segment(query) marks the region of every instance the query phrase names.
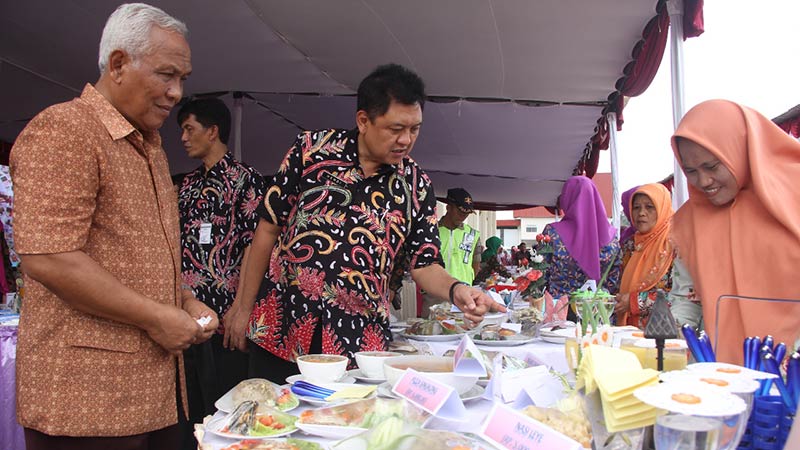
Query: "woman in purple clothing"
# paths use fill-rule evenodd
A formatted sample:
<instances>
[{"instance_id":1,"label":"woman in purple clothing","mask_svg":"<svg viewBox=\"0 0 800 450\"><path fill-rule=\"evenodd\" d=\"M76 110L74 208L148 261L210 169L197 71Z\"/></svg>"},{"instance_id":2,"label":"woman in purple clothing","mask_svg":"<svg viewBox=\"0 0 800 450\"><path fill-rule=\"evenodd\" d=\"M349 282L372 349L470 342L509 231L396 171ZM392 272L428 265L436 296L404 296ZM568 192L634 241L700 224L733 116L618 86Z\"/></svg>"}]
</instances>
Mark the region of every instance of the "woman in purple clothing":
<instances>
[{"instance_id":1,"label":"woman in purple clothing","mask_svg":"<svg viewBox=\"0 0 800 450\"><path fill-rule=\"evenodd\" d=\"M550 237L554 253L546 255L547 268L545 276L549 292L555 300L578 289L588 280L599 282L607 269L608 273L602 287L612 294L617 294L621 271L620 245L614 228L610 224L598 190L591 180L583 176L574 176L566 181L559 200L559 205L564 214L562 219L545 227L542 234ZM569 319L574 320L571 309Z\"/></svg>"}]
</instances>

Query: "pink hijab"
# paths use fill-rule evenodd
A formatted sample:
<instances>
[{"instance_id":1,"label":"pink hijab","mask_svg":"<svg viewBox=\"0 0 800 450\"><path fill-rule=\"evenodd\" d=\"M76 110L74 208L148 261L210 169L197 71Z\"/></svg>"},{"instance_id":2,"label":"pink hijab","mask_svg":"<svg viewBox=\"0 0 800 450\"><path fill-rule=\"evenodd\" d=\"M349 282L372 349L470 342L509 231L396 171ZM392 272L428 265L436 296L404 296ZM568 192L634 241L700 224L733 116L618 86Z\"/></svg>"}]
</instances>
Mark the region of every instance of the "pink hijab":
<instances>
[{"instance_id":1,"label":"pink hijab","mask_svg":"<svg viewBox=\"0 0 800 450\"><path fill-rule=\"evenodd\" d=\"M800 189L800 143L756 111L726 100L710 100L695 106L683 118L672 139L672 145L676 158L681 159L676 138L688 139L704 147L725 165L734 177L740 190L731 204L717 207L708 201L700 190L689 185L690 198L674 215L672 232L679 256L687 265L702 303L706 330L713 339L718 329L719 341L716 351L718 360L742 364L742 341L747 336L772 334L776 341L792 345L800 332L800 302L778 303L727 300L720 307L720 317L716 317L717 300L722 294L800 300Z\"/></svg>"},{"instance_id":2,"label":"pink hijab","mask_svg":"<svg viewBox=\"0 0 800 450\"><path fill-rule=\"evenodd\" d=\"M616 234L615 228L609 223L603 203L597 188L589 178L582 176L574 176L567 180L562 190L559 207L565 212L562 220L552 225L558 233L570 255L589 278L599 281L601 276L600 249L613 240Z\"/></svg>"}]
</instances>

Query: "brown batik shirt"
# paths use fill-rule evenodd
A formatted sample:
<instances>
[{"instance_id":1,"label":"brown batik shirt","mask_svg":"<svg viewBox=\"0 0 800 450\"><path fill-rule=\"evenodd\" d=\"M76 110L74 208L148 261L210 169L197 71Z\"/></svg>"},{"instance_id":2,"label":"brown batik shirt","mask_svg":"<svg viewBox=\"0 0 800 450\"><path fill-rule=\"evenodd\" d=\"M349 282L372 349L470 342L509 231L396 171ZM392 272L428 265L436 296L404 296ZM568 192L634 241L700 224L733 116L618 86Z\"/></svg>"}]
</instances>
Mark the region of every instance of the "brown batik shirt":
<instances>
[{"instance_id":1,"label":"brown batik shirt","mask_svg":"<svg viewBox=\"0 0 800 450\"><path fill-rule=\"evenodd\" d=\"M82 251L122 283L150 299L163 304L180 305L180 256L177 200L158 132L140 134L91 84L86 86L80 98L50 107L35 117L20 135L12 149L10 164L15 193L14 227L17 249L20 254L47 254ZM20 425L52 435L81 436L124 436L157 430L176 423L176 360L139 328L87 314L73 308L26 275L17 353L17 417Z\"/></svg>"}]
</instances>

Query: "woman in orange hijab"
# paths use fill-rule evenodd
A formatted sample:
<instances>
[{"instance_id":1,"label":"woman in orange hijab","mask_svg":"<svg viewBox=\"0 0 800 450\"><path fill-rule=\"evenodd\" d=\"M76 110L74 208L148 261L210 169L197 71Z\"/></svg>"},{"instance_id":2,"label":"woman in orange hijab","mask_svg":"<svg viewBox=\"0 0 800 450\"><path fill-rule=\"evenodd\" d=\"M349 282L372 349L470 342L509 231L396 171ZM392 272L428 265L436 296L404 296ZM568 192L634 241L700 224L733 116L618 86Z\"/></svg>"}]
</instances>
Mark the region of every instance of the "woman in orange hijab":
<instances>
[{"instance_id":1,"label":"woman in orange hijab","mask_svg":"<svg viewBox=\"0 0 800 450\"><path fill-rule=\"evenodd\" d=\"M776 342L784 342L791 348L800 331L800 234L800 143L785 133L768 119L752 109L724 100L712 100L697 105L686 114L672 138L673 150L687 177L690 198L673 217L673 237L679 256L687 265L702 303L705 327L713 343L715 332L719 335L716 350L717 360L741 364L743 339L748 336L774 335ZM789 299L789 303L729 300L721 302L718 318L716 313L717 299L723 295L733 295Z\"/></svg>"},{"instance_id":2,"label":"woman in orange hijab","mask_svg":"<svg viewBox=\"0 0 800 450\"><path fill-rule=\"evenodd\" d=\"M669 239L671 220L673 213L670 194L666 187L658 183L640 186L631 197L630 206L632 226L636 229L633 239L629 239L623 248L623 273L615 310L619 324L624 323L644 329L658 288L669 292L672 286L671 273L675 252Z\"/></svg>"}]
</instances>

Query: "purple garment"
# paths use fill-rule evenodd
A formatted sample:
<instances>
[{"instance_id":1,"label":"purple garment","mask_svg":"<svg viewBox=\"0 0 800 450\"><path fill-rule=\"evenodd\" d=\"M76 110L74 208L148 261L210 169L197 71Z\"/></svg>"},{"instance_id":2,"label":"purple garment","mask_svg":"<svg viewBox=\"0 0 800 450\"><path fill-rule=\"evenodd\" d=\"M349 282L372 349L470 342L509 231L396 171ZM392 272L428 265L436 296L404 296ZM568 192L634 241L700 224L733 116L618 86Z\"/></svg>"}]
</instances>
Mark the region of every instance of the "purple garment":
<instances>
[{"instance_id":1,"label":"purple garment","mask_svg":"<svg viewBox=\"0 0 800 450\"><path fill-rule=\"evenodd\" d=\"M637 229L633 225L630 210L632 197L634 193L640 186L634 186L634 187L624 192L621 196L621 200L623 212L628 221L630 226L621 229L620 232L619 242L621 244L634 235Z\"/></svg>"},{"instance_id":2,"label":"purple garment","mask_svg":"<svg viewBox=\"0 0 800 450\"><path fill-rule=\"evenodd\" d=\"M601 276L600 265L600 249L613 240L616 235L616 229L610 224L600 195L595 185L589 178L582 176L574 176L567 180L562 190L559 205L564 213L563 220L552 225L561 237L568 252L577 262L580 267L589 278L599 281Z\"/></svg>"},{"instance_id":3,"label":"purple garment","mask_svg":"<svg viewBox=\"0 0 800 450\"><path fill-rule=\"evenodd\" d=\"M16 416L15 368L17 336L17 326L0 325L0 449L25 449L23 428L17 423Z\"/></svg>"}]
</instances>

